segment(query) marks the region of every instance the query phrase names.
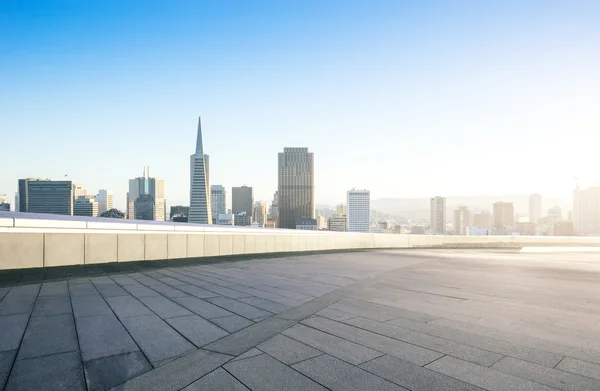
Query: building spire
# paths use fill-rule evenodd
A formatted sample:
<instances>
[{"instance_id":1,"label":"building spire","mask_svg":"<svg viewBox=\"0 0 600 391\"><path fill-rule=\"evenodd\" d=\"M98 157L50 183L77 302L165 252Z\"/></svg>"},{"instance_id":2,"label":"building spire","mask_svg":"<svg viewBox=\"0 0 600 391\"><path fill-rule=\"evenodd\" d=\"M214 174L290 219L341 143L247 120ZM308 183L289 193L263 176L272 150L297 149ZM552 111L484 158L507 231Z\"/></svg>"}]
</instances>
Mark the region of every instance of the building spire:
<instances>
[{"instance_id":1,"label":"building spire","mask_svg":"<svg viewBox=\"0 0 600 391\"><path fill-rule=\"evenodd\" d=\"M203 142L201 124L201 117L199 117L198 124L197 136L197 140L195 154L198 155L203 155Z\"/></svg>"}]
</instances>

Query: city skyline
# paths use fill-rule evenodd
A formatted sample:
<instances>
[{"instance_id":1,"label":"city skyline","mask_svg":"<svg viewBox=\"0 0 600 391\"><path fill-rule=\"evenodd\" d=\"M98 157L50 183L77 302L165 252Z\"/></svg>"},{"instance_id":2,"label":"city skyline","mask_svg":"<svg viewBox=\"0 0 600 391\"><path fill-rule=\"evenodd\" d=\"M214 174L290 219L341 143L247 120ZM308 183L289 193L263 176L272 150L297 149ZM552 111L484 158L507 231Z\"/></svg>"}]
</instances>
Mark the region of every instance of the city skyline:
<instances>
[{"instance_id":1,"label":"city skyline","mask_svg":"<svg viewBox=\"0 0 600 391\"><path fill-rule=\"evenodd\" d=\"M373 198L426 197L435 194L471 195L516 193L570 196L577 176L583 188L598 181L598 175L588 162L595 153L599 115L594 105L600 92L597 20L600 6L593 2L577 2L579 6L553 1L525 5L512 1L498 3L463 1L444 3L378 1L376 5L357 2L329 2L314 13L316 2L286 2L277 7L251 7L243 3L199 5L190 3L178 7L118 5L109 1L100 6L84 3L55 7L34 2L6 5L11 17L2 20L0 35L16 38L0 42L5 58L0 78L2 86L0 126L11 145L28 147L6 149L0 193L14 193L17 179L31 177L68 178L91 189L112 189L116 205L122 209L127 179L137 174L139 165L149 165L167 184L165 197L170 204L188 204L189 184L182 142L190 138L190 124L200 112L205 118L206 142L213 157L212 181L228 188L246 182L256 189L255 199L269 200L276 187L275 154L285 146L306 145L319 157L319 169L315 176L316 203L335 205L353 185L371 189ZM394 182L373 166L397 167L399 161L413 162L410 170L396 170ZM468 167L470 175L453 176L454 167ZM96 142L80 142L94 134Z\"/></svg>"}]
</instances>

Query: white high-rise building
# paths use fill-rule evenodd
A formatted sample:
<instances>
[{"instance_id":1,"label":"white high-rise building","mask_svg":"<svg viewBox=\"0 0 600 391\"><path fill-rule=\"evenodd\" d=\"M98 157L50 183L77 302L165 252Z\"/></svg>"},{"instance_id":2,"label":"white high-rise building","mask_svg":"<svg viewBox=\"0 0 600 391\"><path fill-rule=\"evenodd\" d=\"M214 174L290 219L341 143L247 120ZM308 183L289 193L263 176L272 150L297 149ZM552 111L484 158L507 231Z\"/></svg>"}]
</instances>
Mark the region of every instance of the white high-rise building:
<instances>
[{"instance_id":1,"label":"white high-rise building","mask_svg":"<svg viewBox=\"0 0 600 391\"><path fill-rule=\"evenodd\" d=\"M574 190L573 197L573 227L576 234L585 236L590 235L595 235L600 234L600 187L591 187L584 190L577 188Z\"/></svg>"},{"instance_id":2,"label":"white high-rise building","mask_svg":"<svg viewBox=\"0 0 600 391\"><path fill-rule=\"evenodd\" d=\"M264 227L266 222L268 218L267 211L267 203L264 201L257 201L254 206L253 209L253 222L257 224L261 227Z\"/></svg>"},{"instance_id":3,"label":"white high-rise building","mask_svg":"<svg viewBox=\"0 0 600 391\"><path fill-rule=\"evenodd\" d=\"M446 198L437 196L430 199L430 225L432 233L441 235L445 234L446 226Z\"/></svg>"},{"instance_id":4,"label":"white high-rise building","mask_svg":"<svg viewBox=\"0 0 600 391\"><path fill-rule=\"evenodd\" d=\"M467 228L473 225L473 213L465 206L460 206L459 209L454 211L454 220L453 231L454 235L467 235Z\"/></svg>"},{"instance_id":5,"label":"white high-rise building","mask_svg":"<svg viewBox=\"0 0 600 391\"><path fill-rule=\"evenodd\" d=\"M529 223L537 224L542 216L541 217L542 209L542 198L540 194L531 194L529 200Z\"/></svg>"},{"instance_id":6,"label":"white high-rise building","mask_svg":"<svg viewBox=\"0 0 600 391\"><path fill-rule=\"evenodd\" d=\"M86 194L86 189L84 185L78 184L72 184L73 192L73 201L77 200L80 196L85 196Z\"/></svg>"},{"instance_id":7,"label":"white high-rise building","mask_svg":"<svg viewBox=\"0 0 600 391\"><path fill-rule=\"evenodd\" d=\"M198 124L196 148L194 154L190 156L190 206L188 222L200 224L211 224L212 217L210 196L209 163L209 157L203 153L203 142L201 124L201 118L199 118Z\"/></svg>"},{"instance_id":8,"label":"white high-rise building","mask_svg":"<svg viewBox=\"0 0 600 391\"><path fill-rule=\"evenodd\" d=\"M370 190L362 190L352 189L347 192L347 232L370 232Z\"/></svg>"},{"instance_id":9,"label":"white high-rise building","mask_svg":"<svg viewBox=\"0 0 600 391\"><path fill-rule=\"evenodd\" d=\"M113 195L111 191L103 189L101 189L95 197L95 200L98 204L98 215L99 215L113 208Z\"/></svg>"},{"instance_id":10,"label":"white high-rise building","mask_svg":"<svg viewBox=\"0 0 600 391\"><path fill-rule=\"evenodd\" d=\"M144 172L143 176L129 180L129 191L127 197L127 219L141 219L141 216L136 216L135 210L135 204L138 199L143 198L144 200L144 205L148 205L149 198L141 196L149 196L152 201L152 220L159 221L165 221L164 179L154 178L149 176L149 168L144 168ZM144 213L143 219L150 220L149 215L151 213Z\"/></svg>"},{"instance_id":11,"label":"white high-rise building","mask_svg":"<svg viewBox=\"0 0 600 391\"><path fill-rule=\"evenodd\" d=\"M227 210L227 205L226 201L227 193L225 188L221 185L210 185L211 195L210 197L212 218L214 224L219 214L225 214Z\"/></svg>"}]
</instances>

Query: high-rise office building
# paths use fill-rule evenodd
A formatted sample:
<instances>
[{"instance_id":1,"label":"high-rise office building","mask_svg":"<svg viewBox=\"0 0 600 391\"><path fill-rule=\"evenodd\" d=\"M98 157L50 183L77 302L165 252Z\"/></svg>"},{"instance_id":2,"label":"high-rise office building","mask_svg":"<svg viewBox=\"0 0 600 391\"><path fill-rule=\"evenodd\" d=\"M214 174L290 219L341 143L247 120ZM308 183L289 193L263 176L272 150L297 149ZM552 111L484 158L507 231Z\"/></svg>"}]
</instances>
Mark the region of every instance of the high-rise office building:
<instances>
[{"instance_id":1,"label":"high-rise office building","mask_svg":"<svg viewBox=\"0 0 600 391\"><path fill-rule=\"evenodd\" d=\"M497 202L493 204L493 216L494 222L493 226L497 229L507 231L511 229L515 226L515 218L514 207L513 203L501 202Z\"/></svg>"},{"instance_id":2,"label":"high-rise office building","mask_svg":"<svg viewBox=\"0 0 600 391\"><path fill-rule=\"evenodd\" d=\"M291 148L285 147L283 153L278 153L278 227L282 228L295 229L297 218L315 218L314 179L314 153L309 152L307 148Z\"/></svg>"},{"instance_id":3,"label":"high-rise office building","mask_svg":"<svg viewBox=\"0 0 600 391\"><path fill-rule=\"evenodd\" d=\"M18 202L16 202L18 206L17 211L22 212L28 212L27 208L28 202L28 181L41 180L40 178L26 178L24 179L18 179Z\"/></svg>"},{"instance_id":4,"label":"high-rise office building","mask_svg":"<svg viewBox=\"0 0 600 391\"><path fill-rule=\"evenodd\" d=\"M11 205L8 201L8 199L3 197L4 196L0 196L0 211L10 211L11 209Z\"/></svg>"},{"instance_id":5,"label":"high-rise office building","mask_svg":"<svg viewBox=\"0 0 600 391\"><path fill-rule=\"evenodd\" d=\"M467 227L473 226L473 213L465 206L460 206L459 209L454 211L454 227L453 231L455 235L466 235L467 231Z\"/></svg>"},{"instance_id":6,"label":"high-rise office building","mask_svg":"<svg viewBox=\"0 0 600 391\"><path fill-rule=\"evenodd\" d=\"M253 188L245 185L240 187L232 187L232 211L234 215L240 212L245 212L247 216L252 217L254 201Z\"/></svg>"},{"instance_id":7,"label":"high-rise office building","mask_svg":"<svg viewBox=\"0 0 600 391\"><path fill-rule=\"evenodd\" d=\"M348 191L347 192L347 232L370 232L370 190L361 190L353 189Z\"/></svg>"},{"instance_id":8,"label":"high-rise office building","mask_svg":"<svg viewBox=\"0 0 600 391\"><path fill-rule=\"evenodd\" d=\"M227 210L227 205L226 201L227 193L225 188L221 185L211 185L210 190L211 194L210 198L211 204L212 222L215 222L219 214L225 214Z\"/></svg>"},{"instance_id":9,"label":"high-rise office building","mask_svg":"<svg viewBox=\"0 0 600 391\"><path fill-rule=\"evenodd\" d=\"M492 216L490 212L488 211L481 211L483 212L473 214L473 224L471 224L475 227L484 228L486 229L491 227L492 225Z\"/></svg>"},{"instance_id":10,"label":"high-rise office building","mask_svg":"<svg viewBox=\"0 0 600 391\"><path fill-rule=\"evenodd\" d=\"M560 206L555 206L549 209L548 210L548 220L553 223L557 222L562 220L562 210Z\"/></svg>"},{"instance_id":11,"label":"high-rise office building","mask_svg":"<svg viewBox=\"0 0 600 391\"><path fill-rule=\"evenodd\" d=\"M149 169L145 167L143 176L129 180L128 202L127 207L128 211L127 215L129 219L138 219L161 221L165 221L164 180L157 178L149 177ZM147 209L149 204L148 197L144 197L141 201L145 207L139 210L143 210L143 218L135 214L136 210L135 203L142 195L147 195L151 197L153 201L152 205L153 211L153 218L149 219Z\"/></svg>"},{"instance_id":12,"label":"high-rise office building","mask_svg":"<svg viewBox=\"0 0 600 391\"><path fill-rule=\"evenodd\" d=\"M278 221L278 192L277 190L274 194L272 203L271 204L269 212L269 219L271 220Z\"/></svg>"},{"instance_id":13,"label":"high-rise office building","mask_svg":"<svg viewBox=\"0 0 600 391\"><path fill-rule=\"evenodd\" d=\"M77 216L98 217L99 206L98 203L94 200L94 196L90 195L84 195L77 198L74 203L74 215Z\"/></svg>"},{"instance_id":14,"label":"high-rise office building","mask_svg":"<svg viewBox=\"0 0 600 391\"><path fill-rule=\"evenodd\" d=\"M437 196L430 199L430 225L432 233L436 234L441 235L445 234L446 226L446 198Z\"/></svg>"},{"instance_id":15,"label":"high-rise office building","mask_svg":"<svg viewBox=\"0 0 600 391\"><path fill-rule=\"evenodd\" d=\"M98 203L98 213L99 215L109 210L113 209L113 195L111 191L103 189L100 189L94 200Z\"/></svg>"},{"instance_id":16,"label":"high-rise office building","mask_svg":"<svg viewBox=\"0 0 600 391\"><path fill-rule=\"evenodd\" d=\"M347 214L347 208L346 204L340 204L336 206L336 216L346 216Z\"/></svg>"},{"instance_id":17,"label":"high-rise office building","mask_svg":"<svg viewBox=\"0 0 600 391\"><path fill-rule=\"evenodd\" d=\"M540 194L531 194L529 198L529 223L537 224L542 216L541 217L542 209L542 198Z\"/></svg>"},{"instance_id":18,"label":"high-rise office building","mask_svg":"<svg viewBox=\"0 0 600 391\"><path fill-rule=\"evenodd\" d=\"M266 202L262 201L258 201L254 206L253 214L253 218L254 222L258 224L259 226L264 227L266 222L268 218L267 211L267 206Z\"/></svg>"},{"instance_id":19,"label":"high-rise office building","mask_svg":"<svg viewBox=\"0 0 600 391\"><path fill-rule=\"evenodd\" d=\"M154 220L156 206L154 198L149 194L141 194L134 202L134 215L136 220Z\"/></svg>"},{"instance_id":20,"label":"high-rise office building","mask_svg":"<svg viewBox=\"0 0 600 391\"><path fill-rule=\"evenodd\" d=\"M580 189L577 187L573 193L573 211L572 215L575 234L584 236L600 234L600 187L591 187L587 189Z\"/></svg>"},{"instance_id":21,"label":"high-rise office building","mask_svg":"<svg viewBox=\"0 0 600 391\"><path fill-rule=\"evenodd\" d=\"M199 118L198 125L196 146L195 153L190 156L190 210L187 222L201 224L211 224L212 220L209 168L209 156L204 154L203 145L203 141L201 123L201 118Z\"/></svg>"},{"instance_id":22,"label":"high-rise office building","mask_svg":"<svg viewBox=\"0 0 600 391\"><path fill-rule=\"evenodd\" d=\"M73 187L71 181L58 181L35 179L30 178L23 181L26 189L22 198L20 196L20 202L26 200L25 211L33 213L43 213L69 215L73 215ZM21 180L18 182L21 184Z\"/></svg>"},{"instance_id":23,"label":"high-rise office building","mask_svg":"<svg viewBox=\"0 0 600 391\"><path fill-rule=\"evenodd\" d=\"M84 185L80 184L72 184L73 190L73 198L74 202L81 196L85 196L86 194L86 189Z\"/></svg>"}]
</instances>

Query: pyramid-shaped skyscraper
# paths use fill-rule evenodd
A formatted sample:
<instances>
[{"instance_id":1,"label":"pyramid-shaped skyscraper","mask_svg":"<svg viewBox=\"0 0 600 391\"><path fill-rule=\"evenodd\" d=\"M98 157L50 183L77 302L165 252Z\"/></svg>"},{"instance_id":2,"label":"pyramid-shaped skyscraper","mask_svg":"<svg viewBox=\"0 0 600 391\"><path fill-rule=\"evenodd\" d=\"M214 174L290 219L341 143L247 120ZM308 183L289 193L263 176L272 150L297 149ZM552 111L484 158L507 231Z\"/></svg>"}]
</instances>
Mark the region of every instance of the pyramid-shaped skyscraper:
<instances>
[{"instance_id":1,"label":"pyramid-shaped skyscraper","mask_svg":"<svg viewBox=\"0 0 600 391\"><path fill-rule=\"evenodd\" d=\"M203 142L201 122L201 118L199 118L198 125L196 146L195 153L190 156L190 206L188 220L189 223L204 224L211 224L212 220L210 194L209 167L209 156L204 154L203 147Z\"/></svg>"}]
</instances>

